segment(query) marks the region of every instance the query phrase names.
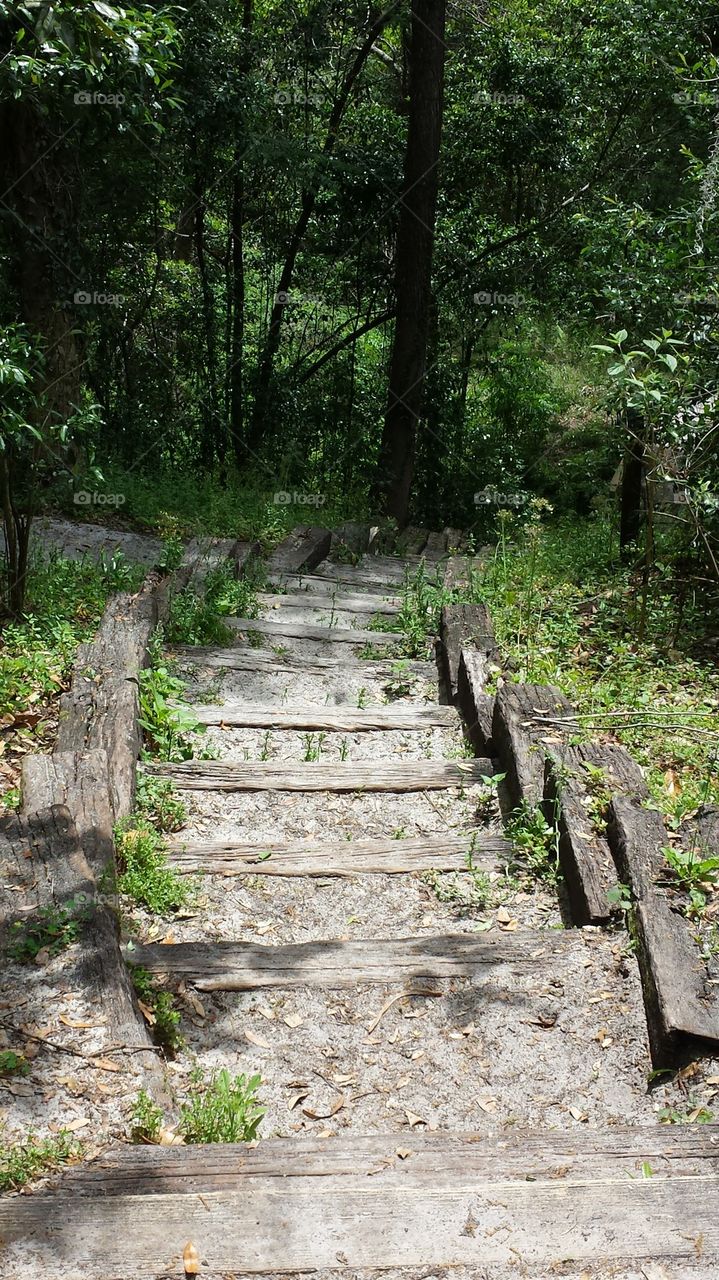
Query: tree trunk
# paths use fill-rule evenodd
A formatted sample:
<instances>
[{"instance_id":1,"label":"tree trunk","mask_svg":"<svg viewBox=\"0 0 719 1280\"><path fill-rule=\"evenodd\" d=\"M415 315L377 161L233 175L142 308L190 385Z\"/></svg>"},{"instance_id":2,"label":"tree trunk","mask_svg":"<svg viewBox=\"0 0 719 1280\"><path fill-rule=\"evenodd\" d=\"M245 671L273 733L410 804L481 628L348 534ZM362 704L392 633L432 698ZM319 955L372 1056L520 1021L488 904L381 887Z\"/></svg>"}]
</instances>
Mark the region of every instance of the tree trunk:
<instances>
[{"instance_id":1,"label":"tree trunk","mask_svg":"<svg viewBox=\"0 0 719 1280\"><path fill-rule=\"evenodd\" d=\"M404 180L396 248L395 287L397 314L389 381L389 388L376 489L382 512L395 517L402 528L407 522L414 465L416 435L423 405L431 299L431 275L443 106L445 0L413 0L412 9L409 119Z\"/></svg>"},{"instance_id":2,"label":"tree trunk","mask_svg":"<svg viewBox=\"0 0 719 1280\"><path fill-rule=\"evenodd\" d=\"M358 51L346 76L332 110L319 160L308 186L303 192L299 216L290 239L271 314L268 331L258 364L255 391L255 399L247 442L248 451L257 450L261 445L267 422L275 362L279 348L286 295L290 292L298 256L328 168L326 162L334 151L341 123L356 81L372 50L374 43L397 8L397 0L393 0L387 9L374 19L366 37Z\"/></svg>"},{"instance_id":3,"label":"tree trunk","mask_svg":"<svg viewBox=\"0 0 719 1280\"><path fill-rule=\"evenodd\" d=\"M641 521L641 501L645 446L645 426L642 416L636 409L630 408L627 412L628 439L624 455L620 499L620 550L622 558L626 560L631 557L630 547L639 541Z\"/></svg>"}]
</instances>

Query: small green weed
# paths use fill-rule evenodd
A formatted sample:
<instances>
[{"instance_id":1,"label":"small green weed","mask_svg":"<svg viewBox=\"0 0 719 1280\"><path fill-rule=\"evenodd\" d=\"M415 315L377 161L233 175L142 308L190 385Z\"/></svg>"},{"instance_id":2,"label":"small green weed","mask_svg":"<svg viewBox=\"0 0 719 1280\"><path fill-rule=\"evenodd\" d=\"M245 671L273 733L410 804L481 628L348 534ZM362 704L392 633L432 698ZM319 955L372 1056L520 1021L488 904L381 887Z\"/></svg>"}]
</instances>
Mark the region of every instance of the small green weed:
<instances>
[{"instance_id":1,"label":"small green weed","mask_svg":"<svg viewBox=\"0 0 719 1280\"><path fill-rule=\"evenodd\" d=\"M193 745L187 735L191 733L203 733L205 727L199 724L188 705L183 703L184 685L182 681L172 676L164 666L144 669L140 674L140 723L145 732L145 736L152 753L163 761L176 762L193 758Z\"/></svg>"},{"instance_id":2,"label":"small green weed","mask_svg":"<svg viewBox=\"0 0 719 1280\"><path fill-rule=\"evenodd\" d=\"M326 736L325 732L321 732L316 734L308 733L302 735L302 739L304 746L304 756L302 757L304 762L315 762L320 760Z\"/></svg>"},{"instance_id":3,"label":"small green weed","mask_svg":"<svg viewBox=\"0 0 719 1280\"><path fill-rule=\"evenodd\" d=\"M118 824L115 831L116 852L118 872L117 887L120 892L158 915L165 915L186 905L192 897L192 887L168 865L165 844L161 835L144 816L132 816Z\"/></svg>"},{"instance_id":4,"label":"small green weed","mask_svg":"<svg viewBox=\"0 0 719 1280\"><path fill-rule=\"evenodd\" d=\"M55 1138L37 1140L31 1131L22 1141L9 1144L0 1139L0 1193L17 1190L42 1174L52 1172L67 1163L79 1159L82 1153L82 1147L67 1131L61 1131Z\"/></svg>"},{"instance_id":5,"label":"small green weed","mask_svg":"<svg viewBox=\"0 0 719 1280\"><path fill-rule=\"evenodd\" d=\"M135 804L136 813L150 823L159 831L165 833L176 832L184 826L187 820L187 809L171 779L140 773L137 779L137 786Z\"/></svg>"},{"instance_id":6,"label":"small green weed","mask_svg":"<svg viewBox=\"0 0 719 1280\"><path fill-rule=\"evenodd\" d=\"M667 846L663 851L673 881L689 897L685 913L692 918L699 918L705 911L709 894L716 890L719 880L719 856L706 856L694 848L688 849Z\"/></svg>"},{"instance_id":7,"label":"small green weed","mask_svg":"<svg viewBox=\"0 0 719 1280\"><path fill-rule=\"evenodd\" d=\"M42 955L51 959L79 939L83 924L89 916L90 906L85 894L79 894L60 905L52 905L41 909L27 919L15 921L11 926L11 942L8 948L8 954L19 963L34 963Z\"/></svg>"},{"instance_id":8,"label":"small green weed","mask_svg":"<svg viewBox=\"0 0 719 1280\"><path fill-rule=\"evenodd\" d=\"M159 1139L164 1117L161 1108L156 1105L144 1089L140 1089L133 1105L131 1116L130 1141L136 1144L149 1144L156 1143Z\"/></svg>"},{"instance_id":9,"label":"small green weed","mask_svg":"<svg viewBox=\"0 0 719 1280\"><path fill-rule=\"evenodd\" d=\"M588 798L587 812L594 831L598 835L604 835L607 827L607 815L612 797L612 790L608 783L604 769L585 761L583 767L585 776L584 780Z\"/></svg>"},{"instance_id":10,"label":"small green weed","mask_svg":"<svg viewBox=\"0 0 719 1280\"><path fill-rule=\"evenodd\" d=\"M658 1117L662 1124L702 1124L711 1123L714 1118L713 1113L703 1105L690 1100L683 1111L676 1107L668 1106L659 1111Z\"/></svg>"},{"instance_id":11,"label":"small green weed","mask_svg":"<svg viewBox=\"0 0 719 1280\"><path fill-rule=\"evenodd\" d=\"M27 1075L29 1071L29 1064L22 1054L9 1050L0 1050L0 1076L7 1076L15 1074L20 1075Z\"/></svg>"},{"instance_id":12,"label":"small green weed","mask_svg":"<svg viewBox=\"0 0 719 1280\"><path fill-rule=\"evenodd\" d=\"M149 972L140 966L132 966L131 977L135 991L151 1026L155 1042L170 1056L174 1056L184 1045L185 1041L179 1029L181 1021L180 1013L176 1008L172 993L162 988Z\"/></svg>"},{"instance_id":13,"label":"small green weed","mask_svg":"<svg viewBox=\"0 0 719 1280\"><path fill-rule=\"evenodd\" d=\"M259 1074L248 1078L243 1074L232 1078L225 1068L205 1080L200 1072L195 1074L194 1095L181 1109L179 1130L188 1144L227 1143L250 1141L256 1138L261 1120L267 1110L257 1103L257 1091L262 1082Z\"/></svg>"},{"instance_id":14,"label":"small green weed","mask_svg":"<svg viewBox=\"0 0 719 1280\"><path fill-rule=\"evenodd\" d=\"M532 808L522 805L512 815L506 825L506 834L513 846L514 861L518 870L527 873L534 879L555 883L559 873L559 838L558 829L548 821L540 808Z\"/></svg>"},{"instance_id":15,"label":"small green weed","mask_svg":"<svg viewBox=\"0 0 719 1280\"><path fill-rule=\"evenodd\" d=\"M415 678L411 672L408 659L400 659L393 662L391 669L392 674L387 682L383 687L383 692L388 702L392 702L408 696L412 693L416 683Z\"/></svg>"}]
</instances>

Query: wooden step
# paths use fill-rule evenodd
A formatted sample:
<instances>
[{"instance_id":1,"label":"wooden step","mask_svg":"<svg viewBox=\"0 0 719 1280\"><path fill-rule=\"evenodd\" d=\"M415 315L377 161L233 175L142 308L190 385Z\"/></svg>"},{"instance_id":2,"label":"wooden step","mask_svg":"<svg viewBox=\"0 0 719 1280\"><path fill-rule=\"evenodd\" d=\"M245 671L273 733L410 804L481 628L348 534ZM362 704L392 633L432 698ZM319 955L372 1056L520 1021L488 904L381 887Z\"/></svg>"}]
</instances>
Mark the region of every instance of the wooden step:
<instances>
[{"instance_id":1,"label":"wooden step","mask_svg":"<svg viewBox=\"0 0 719 1280\"><path fill-rule=\"evenodd\" d=\"M439 871L468 870L468 855L471 849L472 864L484 870L509 857L510 845L499 836L483 831L400 839L382 838L363 840L320 841L316 838L281 842L187 842L175 837L170 846L169 860L182 873L204 872L209 874L230 876L248 874L279 876L349 876L357 874L400 874L434 869Z\"/></svg>"},{"instance_id":2,"label":"wooden step","mask_svg":"<svg viewBox=\"0 0 719 1280\"><path fill-rule=\"evenodd\" d=\"M259 593L258 602L264 607L283 611L296 608L321 610L324 614L328 612L394 615L400 612L402 606L400 600L395 597L377 599L372 595L365 594L333 593L294 589L291 593Z\"/></svg>"},{"instance_id":3,"label":"wooden step","mask_svg":"<svg viewBox=\"0 0 719 1280\"><path fill-rule=\"evenodd\" d=\"M229 702L224 704L192 704L192 714L200 724L282 729L312 729L350 733L374 730L397 731L430 729L435 727L456 728L460 723L456 708L436 705L424 706L393 705L359 709L351 706L327 706L319 705L274 707L269 705Z\"/></svg>"},{"instance_id":4,"label":"wooden step","mask_svg":"<svg viewBox=\"0 0 719 1280\"><path fill-rule=\"evenodd\" d=\"M147 763L143 767L146 772L171 777L179 787L190 790L267 791L398 792L433 790L470 785L493 773L493 764L488 758L469 761L448 762L443 760L398 762L390 760L379 764L365 761L339 763L305 762L241 762L192 760L176 763Z\"/></svg>"},{"instance_id":5,"label":"wooden step","mask_svg":"<svg viewBox=\"0 0 719 1280\"><path fill-rule=\"evenodd\" d=\"M167 650L169 656L215 668L272 673L301 671L308 674L322 674L329 670L340 668L350 674L365 675L369 678L389 680L397 675L395 664L390 660L384 663L370 660L352 659L345 657L314 657L310 660L302 656L290 654L280 656L266 650L193 646L173 646ZM436 680L437 670L435 663L426 661L402 660L402 672L410 676Z\"/></svg>"},{"instance_id":6,"label":"wooden step","mask_svg":"<svg viewBox=\"0 0 719 1280\"><path fill-rule=\"evenodd\" d=\"M331 596L342 590L353 591L364 597L398 598L392 595L392 588L397 584L393 582L389 585L378 582L364 572L360 573L350 567L332 566L333 571L320 574L291 574L269 573L266 580L268 584L284 587L288 590L297 591L309 590L315 593Z\"/></svg>"},{"instance_id":7,"label":"wooden step","mask_svg":"<svg viewBox=\"0 0 719 1280\"><path fill-rule=\"evenodd\" d=\"M295 622L290 619L281 622L273 619L252 619L229 616L221 619L231 630L246 633L254 632L264 635L287 639L291 638L333 643L344 643L358 645L370 644L377 647L397 644L402 638L400 633L311 625Z\"/></svg>"},{"instance_id":8,"label":"wooden step","mask_svg":"<svg viewBox=\"0 0 719 1280\"><path fill-rule=\"evenodd\" d=\"M330 549L332 536L330 530L320 527L304 525L296 527L274 550L267 559L267 567L270 572L295 572L305 567L311 570L327 555Z\"/></svg>"},{"instance_id":9,"label":"wooden step","mask_svg":"<svg viewBox=\"0 0 719 1280\"><path fill-rule=\"evenodd\" d=\"M524 930L511 933L498 931L482 934L455 934L385 939L324 940L272 946L243 942L223 941L136 945L127 954L128 962L154 972L193 982L199 989L233 991L270 987L283 989L311 987L333 990L363 983L400 986L413 979L471 977L475 986L497 981L497 965L509 965L513 971L536 972L547 968L554 974L557 957L570 953L574 961L584 949L582 934L543 930Z\"/></svg>"},{"instance_id":10,"label":"wooden step","mask_svg":"<svg viewBox=\"0 0 719 1280\"><path fill-rule=\"evenodd\" d=\"M206 1276L329 1273L406 1268L419 1277L462 1266L468 1275L531 1276L576 1273L644 1277L710 1277L719 1265L719 1180L716 1176L719 1126L656 1126L592 1128L578 1125L566 1132L512 1128L498 1133L356 1135L341 1131L330 1139L306 1137L268 1138L256 1146L116 1147L87 1165L64 1171L56 1187L0 1201L0 1225L5 1275L15 1280L145 1280L183 1276L183 1249L192 1241Z\"/></svg>"}]
</instances>

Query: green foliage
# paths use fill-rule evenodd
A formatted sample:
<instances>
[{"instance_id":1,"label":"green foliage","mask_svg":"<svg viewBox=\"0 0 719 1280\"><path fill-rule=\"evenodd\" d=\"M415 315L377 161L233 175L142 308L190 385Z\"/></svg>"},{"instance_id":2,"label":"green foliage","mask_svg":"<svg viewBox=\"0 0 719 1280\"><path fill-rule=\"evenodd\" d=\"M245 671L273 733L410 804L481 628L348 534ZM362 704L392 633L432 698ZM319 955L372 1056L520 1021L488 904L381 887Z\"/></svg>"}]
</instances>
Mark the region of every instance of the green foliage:
<instances>
[{"instance_id":1,"label":"green foliage","mask_svg":"<svg viewBox=\"0 0 719 1280\"><path fill-rule=\"evenodd\" d=\"M664 850L664 856L674 882L688 897L687 914L699 918L705 911L709 894L715 892L719 884L719 856L709 856L694 847L687 849L677 846L667 846Z\"/></svg>"},{"instance_id":2,"label":"green foliage","mask_svg":"<svg viewBox=\"0 0 719 1280\"><path fill-rule=\"evenodd\" d=\"M156 1105L144 1089L140 1089L133 1105L131 1116L130 1141L136 1144L152 1144L158 1141L163 1122L163 1113L161 1108Z\"/></svg>"},{"instance_id":3,"label":"green foliage","mask_svg":"<svg viewBox=\"0 0 719 1280\"><path fill-rule=\"evenodd\" d=\"M0 643L0 716L25 711L29 706L59 695L69 678L78 644L91 637L101 617L109 595L114 591L135 588L141 579L141 571L130 565L119 555L96 564L89 560L71 561L52 555L46 559L36 558L31 560L23 620L5 625Z\"/></svg>"},{"instance_id":4,"label":"green foliage","mask_svg":"<svg viewBox=\"0 0 719 1280\"><path fill-rule=\"evenodd\" d=\"M180 1030L181 1017L172 994L163 988L146 969L140 966L131 966L130 972L135 992L145 1008L152 1030L154 1041L172 1058L183 1047L185 1042Z\"/></svg>"},{"instance_id":5,"label":"green foliage","mask_svg":"<svg viewBox=\"0 0 719 1280\"><path fill-rule=\"evenodd\" d=\"M51 959L80 939L83 925L89 916L90 907L85 894L78 894L62 904L54 904L40 909L33 915L12 923L10 931L11 940L7 949L10 956L19 963L35 963L41 955Z\"/></svg>"},{"instance_id":6,"label":"green foliage","mask_svg":"<svg viewBox=\"0 0 719 1280\"><path fill-rule=\"evenodd\" d=\"M422 874L422 880L432 889L438 901L452 905L466 913L478 913L486 909L493 901L493 887L489 875L477 868L474 862L474 850L472 846L466 856L466 870L462 872L442 872L431 870Z\"/></svg>"},{"instance_id":7,"label":"green foliage","mask_svg":"<svg viewBox=\"0 0 719 1280\"><path fill-rule=\"evenodd\" d=\"M554 884L559 876L559 862L558 829L548 821L540 808L530 808L523 804L511 816L505 827L505 832L513 847L513 859L516 869L535 879Z\"/></svg>"},{"instance_id":8,"label":"green foliage","mask_svg":"<svg viewBox=\"0 0 719 1280\"><path fill-rule=\"evenodd\" d=\"M140 772L138 776L135 801L136 814L147 821L158 831L164 833L177 832L187 823L187 809L171 779Z\"/></svg>"},{"instance_id":9,"label":"green foliage","mask_svg":"<svg viewBox=\"0 0 719 1280\"><path fill-rule=\"evenodd\" d=\"M179 1130L188 1144L249 1142L257 1137L260 1123L266 1109L257 1103L257 1091L261 1084L261 1078L258 1074L250 1077L241 1074L232 1078L227 1070L223 1069L206 1079L196 1074L193 1097L181 1109Z\"/></svg>"},{"instance_id":10,"label":"green foliage","mask_svg":"<svg viewBox=\"0 0 719 1280\"><path fill-rule=\"evenodd\" d=\"M653 577L643 640L638 637L641 584L631 569L618 563L615 521L604 514L590 521L562 520L529 532L513 523L505 526L494 554L474 577L463 598L488 603L504 664L515 679L558 686L581 712L578 733L610 733L625 745L644 768L654 803L675 827L703 803L719 803L719 779L715 760L719 690L719 677L712 659L712 622L699 595L693 592L678 600L670 564L673 542L669 532L659 540L660 562ZM596 817L603 807L600 793Z\"/></svg>"},{"instance_id":11,"label":"green foliage","mask_svg":"<svg viewBox=\"0 0 719 1280\"><path fill-rule=\"evenodd\" d=\"M194 733L202 733L206 730L195 718L190 707L182 701L185 689L183 682L170 674L165 665L144 669L139 676L140 700L140 723L145 732L146 740L153 755L163 761L174 762L191 759L194 753L193 744L187 735Z\"/></svg>"},{"instance_id":12,"label":"green foliage","mask_svg":"<svg viewBox=\"0 0 719 1280\"><path fill-rule=\"evenodd\" d=\"M224 645L232 643L233 633L222 621L222 616L233 615L250 618L256 617L259 611L257 596L261 575L257 569L240 579L236 578L230 563L223 563L209 573L201 596L189 588L173 596L165 638L171 643L191 645Z\"/></svg>"},{"instance_id":13,"label":"green foliage","mask_svg":"<svg viewBox=\"0 0 719 1280\"><path fill-rule=\"evenodd\" d=\"M20 1142L8 1143L0 1135L0 1193L19 1190L34 1179L44 1174L53 1172L65 1164L78 1160L82 1153L82 1146L68 1133L62 1130L55 1138L37 1139L31 1131Z\"/></svg>"},{"instance_id":14,"label":"green foliage","mask_svg":"<svg viewBox=\"0 0 719 1280\"><path fill-rule=\"evenodd\" d=\"M0 1050L0 1076L9 1076L15 1074L23 1076L28 1074L29 1070L29 1064L22 1054L9 1050Z\"/></svg>"},{"instance_id":15,"label":"green foliage","mask_svg":"<svg viewBox=\"0 0 719 1280\"><path fill-rule=\"evenodd\" d=\"M145 817L137 815L123 820L116 826L115 835L118 874L117 883L118 890L136 903L159 915L166 915L186 905L191 899L191 886L167 864L166 846L162 836Z\"/></svg>"}]
</instances>

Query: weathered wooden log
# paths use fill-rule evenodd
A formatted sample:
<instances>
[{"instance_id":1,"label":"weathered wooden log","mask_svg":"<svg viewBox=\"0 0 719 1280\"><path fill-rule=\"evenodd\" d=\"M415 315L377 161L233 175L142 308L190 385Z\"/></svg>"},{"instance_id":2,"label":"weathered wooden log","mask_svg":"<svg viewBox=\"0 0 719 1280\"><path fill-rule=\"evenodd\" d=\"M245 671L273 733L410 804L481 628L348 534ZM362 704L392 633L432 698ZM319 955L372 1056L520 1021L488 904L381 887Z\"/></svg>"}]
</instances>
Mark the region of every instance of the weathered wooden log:
<instances>
[{"instance_id":1,"label":"weathered wooden log","mask_svg":"<svg viewBox=\"0 0 719 1280\"><path fill-rule=\"evenodd\" d=\"M418 555L424 551L428 538L428 531L424 528L409 525L404 528L397 538L397 554L400 559L406 556Z\"/></svg>"},{"instance_id":2,"label":"weathered wooden log","mask_svg":"<svg viewBox=\"0 0 719 1280\"><path fill-rule=\"evenodd\" d=\"M72 906L82 926L77 945L79 952L77 964L78 982L89 1001L101 1011L110 1041L143 1050L143 1071L156 1084L162 1077L161 1068L136 1002L131 981L120 951L119 930L115 916L100 900L92 870L83 850L70 812L65 806L55 805L24 816L0 820L0 862L3 868L2 884L7 887L2 899L6 926L14 914L26 915L28 907L33 911L50 906Z\"/></svg>"},{"instance_id":3,"label":"weathered wooden log","mask_svg":"<svg viewBox=\"0 0 719 1280\"><path fill-rule=\"evenodd\" d=\"M708 1280L719 1264L719 1185L715 1170L719 1125L573 1127L561 1130L507 1128L493 1134L485 1123L482 1132L449 1134L402 1133L399 1151L397 1134L364 1136L343 1128L330 1140L315 1137L267 1138L257 1145L119 1147L62 1174L57 1186L0 1201L0 1223L6 1274L14 1280L141 1280L182 1275L185 1242L195 1242L207 1277L336 1273L339 1265L353 1275L385 1271L420 1275L452 1273L506 1278L513 1270L533 1276L559 1274L557 1259L561 1240L561 1273L612 1276Z\"/></svg>"},{"instance_id":4,"label":"weathered wooden log","mask_svg":"<svg viewBox=\"0 0 719 1280\"><path fill-rule=\"evenodd\" d=\"M465 729L476 755L494 756L495 752L492 731L494 708L494 696L484 692L484 688L491 673L490 660L486 652L462 646L460 656L457 684L457 704L463 718Z\"/></svg>"},{"instance_id":5,"label":"weathered wooden log","mask_svg":"<svg viewBox=\"0 0 719 1280\"><path fill-rule=\"evenodd\" d=\"M427 560L436 561L444 557L446 553L446 534L442 531L433 531L428 534L426 543L423 549L422 554Z\"/></svg>"},{"instance_id":6,"label":"weathered wooden log","mask_svg":"<svg viewBox=\"0 0 719 1280\"><path fill-rule=\"evenodd\" d=\"M493 763L490 759L450 762L442 760L398 762L391 760L379 765L364 760L336 764L324 763L244 762L192 760L175 763L149 763L143 767L147 772L171 777L181 788L195 790L253 791L281 790L306 792L315 791L349 792L372 791L415 791L467 786L481 782L483 777L493 775Z\"/></svg>"},{"instance_id":7,"label":"weathered wooden log","mask_svg":"<svg viewBox=\"0 0 719 1280\"><path fill-rule=\"evenodd\" d=\"M450 527L446 527L443 531L444 543L448 554L451 555L460 547L463 535L462 530Z\"/></svg>"},{"instance_id":8,"label":"weathered wooden log","mask_svg":"<svg viewBox=\"0 0 719 1280\"><path fill-rule=\"evenodd\" d=\"M357 556L366 552L369 548L371 536L371 527L369 523L353 521L347 521L332 530L331 551L336 552L343 547L352 554Z\"/></svg>"},{"instance_id":9,"label":"weathered wooden log","mask_svg":"<svg viewBox=\"0 0 719 1280\"><path fill-rule=\"evenodd\" d=\"M578 954L571 939L580 935L529 929L510 933L476 935L461 934L383 939L329 940L273 946L227 941L149 945L134 947L131 960L152 972L187 979L203 990L243 990L265 987L288 989L307 986L331 989L354 987L357 983L401 984L414 979L471 976L477 985L497 982L496 965L505 964L520 972L553 971L558 957Z\"/></svg>"},{"instance_id":10,"label":"weathered wooden log","mask_svg":"<svg viewBox=\"0 0 719 1280\"><path fill-rule=\"evenodd\" d=\"M136 595L121 593L109 602L93 642L80 646L70 691L61 698L59 729L56 750L73 754L104 749L110 763L110 779L113 813L116 820L130 813L134 802L135 768L141 745L138 682L139 672L146 665L148 643L158 619L158 576L152 573Z\"/></svg>"},{"instance_id":11,"label":"weathered wooden log","mask_svg":"<svg viewBox=\"0 0 719 1280\"><path fill-rule=\"evenodd\" d=\"M709 976L706 960L694 936L690 922L672 907L658 882L666 872L665 848L667 836L660 814L624 797L616 797L611 804L609 838L622 881L628 885L635 903L634 915L638 944L638 953L652 1060L657 1068L676 1066L687 1054L716 1053L719 1042L719 989Z\"/></svg>"},{"instance_id":12,"label":"weathered wooden log","mask_svg":"<svg viewBox=\"0 0 719 1280\"><path fill-rule=\"evenodd\" d=\"M22 786L23 812L26 816L38 810L47 809L54 805L66 805L72 815L79 841L93 873L98 880L114 869L113 815L110 788L110 768L106 752L102 749L80 752L55 752L50 755L25 755L22 765Z\"/></svg>"},{"instance_id":13,"label":"weathered wooden log","mask_svg":"<svg viewBox=\"0 0 719 1280\"><path fill-rule=\"evenodd\" d=\"M612 914L612 904L608 895L617 885L617 873L606 833L609 802L612 796L627 795L641 801L648 793L642 771L624 748L611 744L603 745L590 743L575 746L565 745L547 748L544 785L545 810L549 821L557 825L559 836L559 854L573 921L577 925L605 923Z\"/></svg>"},{"instance_id":14,"label":"weathered wooden log","mask_svg":"<svg viewBox=\"0 0 719 1280\"><path fill-rule=\"evenodd\" d=\"M473 865L494 869L499 858L509 859L510 845L499 836L477 831L400 839L343 840L321 841L310 839L292 841L187 843L177 836L170 844L170 862L183 873L201 872L227 876L250 874L276 876L353 876L359 874L381 874L390 875L428 870L468 870L468 855L471 850Z\"/></svg>"},{"instance_id":15,"label":"weathered wooden log","mask_svg":"<svg viewBox=\"0 0 719 1280\"><path fill-rule=\"evenodd\" d=\"M259 634L281 638L326 642L336 644L371 645L381 647L396 644L401 637L399 632L374 631L363 629L333 627L307 624L293 621L290 615L286 621L262 618L253 619L228 616L222 620L232 631L246 634L254 631Z\"/></svg>"},{"instance_id":16,"label":"weathered wooden log","mask_svg":"<svg viewBox=\"0 0 719 1280\"><path fill-rule=\"evenodd\" d=\"M496 654L496 643L489 613L485 603L472 604L449 604L442 609L440 624L440 652L447 689L451 701L457 701L460 653L463 647L473 648L488 658Z\"/></svg>"},{"instance_id":17,"label":"weathered wooden log","mask_svg":"<svg viewBox=\"0 0 719 1280\"><path fill-rule=\"evenodd\" d=\"M221 704L193 704L192 711L195 718L200 724L250 727L274 729L311 729L347 733L374 731L402 731L457 727L458 715L454 708L436 705L432 706L396 705L358 708L350 706L329 706L318 704L292 706L234 702Z\"/></svg>"},{"instance_id":18,"label":"weathered wooden log","mask_svg":"<svg viewBox=\"0 0 719 1280\"><path fill-rule=\"evenodd\" d=\"M497 692L493 716L492 737L502 770L506 775L506 789L512 808L523 804L532 809L542 804L544 794L545 757L548 748L560 747L566 740L569 732L576 733L576 725L572 725L571 730L556 726L551 721L557 717L572 717L571 704L556 687L531 684L503 684Z\"/></svg>"},{"instance_id":19,"label":"weathered wooden log","mask_svg":"<svg viewBox=\"0 0 719 1280\"><path fill-rule=\"evenodd\" d=\"M390 662L381 662L341 657L314 657L310 659L290 653L278 655L273 652L252 648L232 647L228 649L197 646L175 646L170 651L175 658L201 666L272 673L301 670L308 674L321 674L326 671L340 669L354 675L364 674L368 677L388 680L396 676L396 670ZM409 675L430 680L436 677L435 663L419 661L407 661L401 669Z\"/></svg>"},{"instance_id":20,"label":"weathered wooden log","mask_svg":"<svg viewBox=\"0 0 719 1280\"><path fill-rule=\"evenodd\" d=\"M258 593L257 600L262 607L271 609L279 615L299 609L311 609L320 610L324 614L335 612L342 613L359 613L369 615L393 615L399 613L402 607L401 602L397 597L379 598L373 594L363 593L350 594L338 591L328 592L317 592L303 587L290 594L274 593Z\"/></svg>"},{"instance_id":21,"label":"weathered wooden log","mask_svg":"<svg viewBox=\"0 0 719 1280\"><path fill-rule=\"evenodd\" d=\"M331 531L322 527L298 526L278 545L268 558L266 565L268 573L294 573L301 569L312 570L329 554L332 536Z\"/></svg>"}]
</instances>

